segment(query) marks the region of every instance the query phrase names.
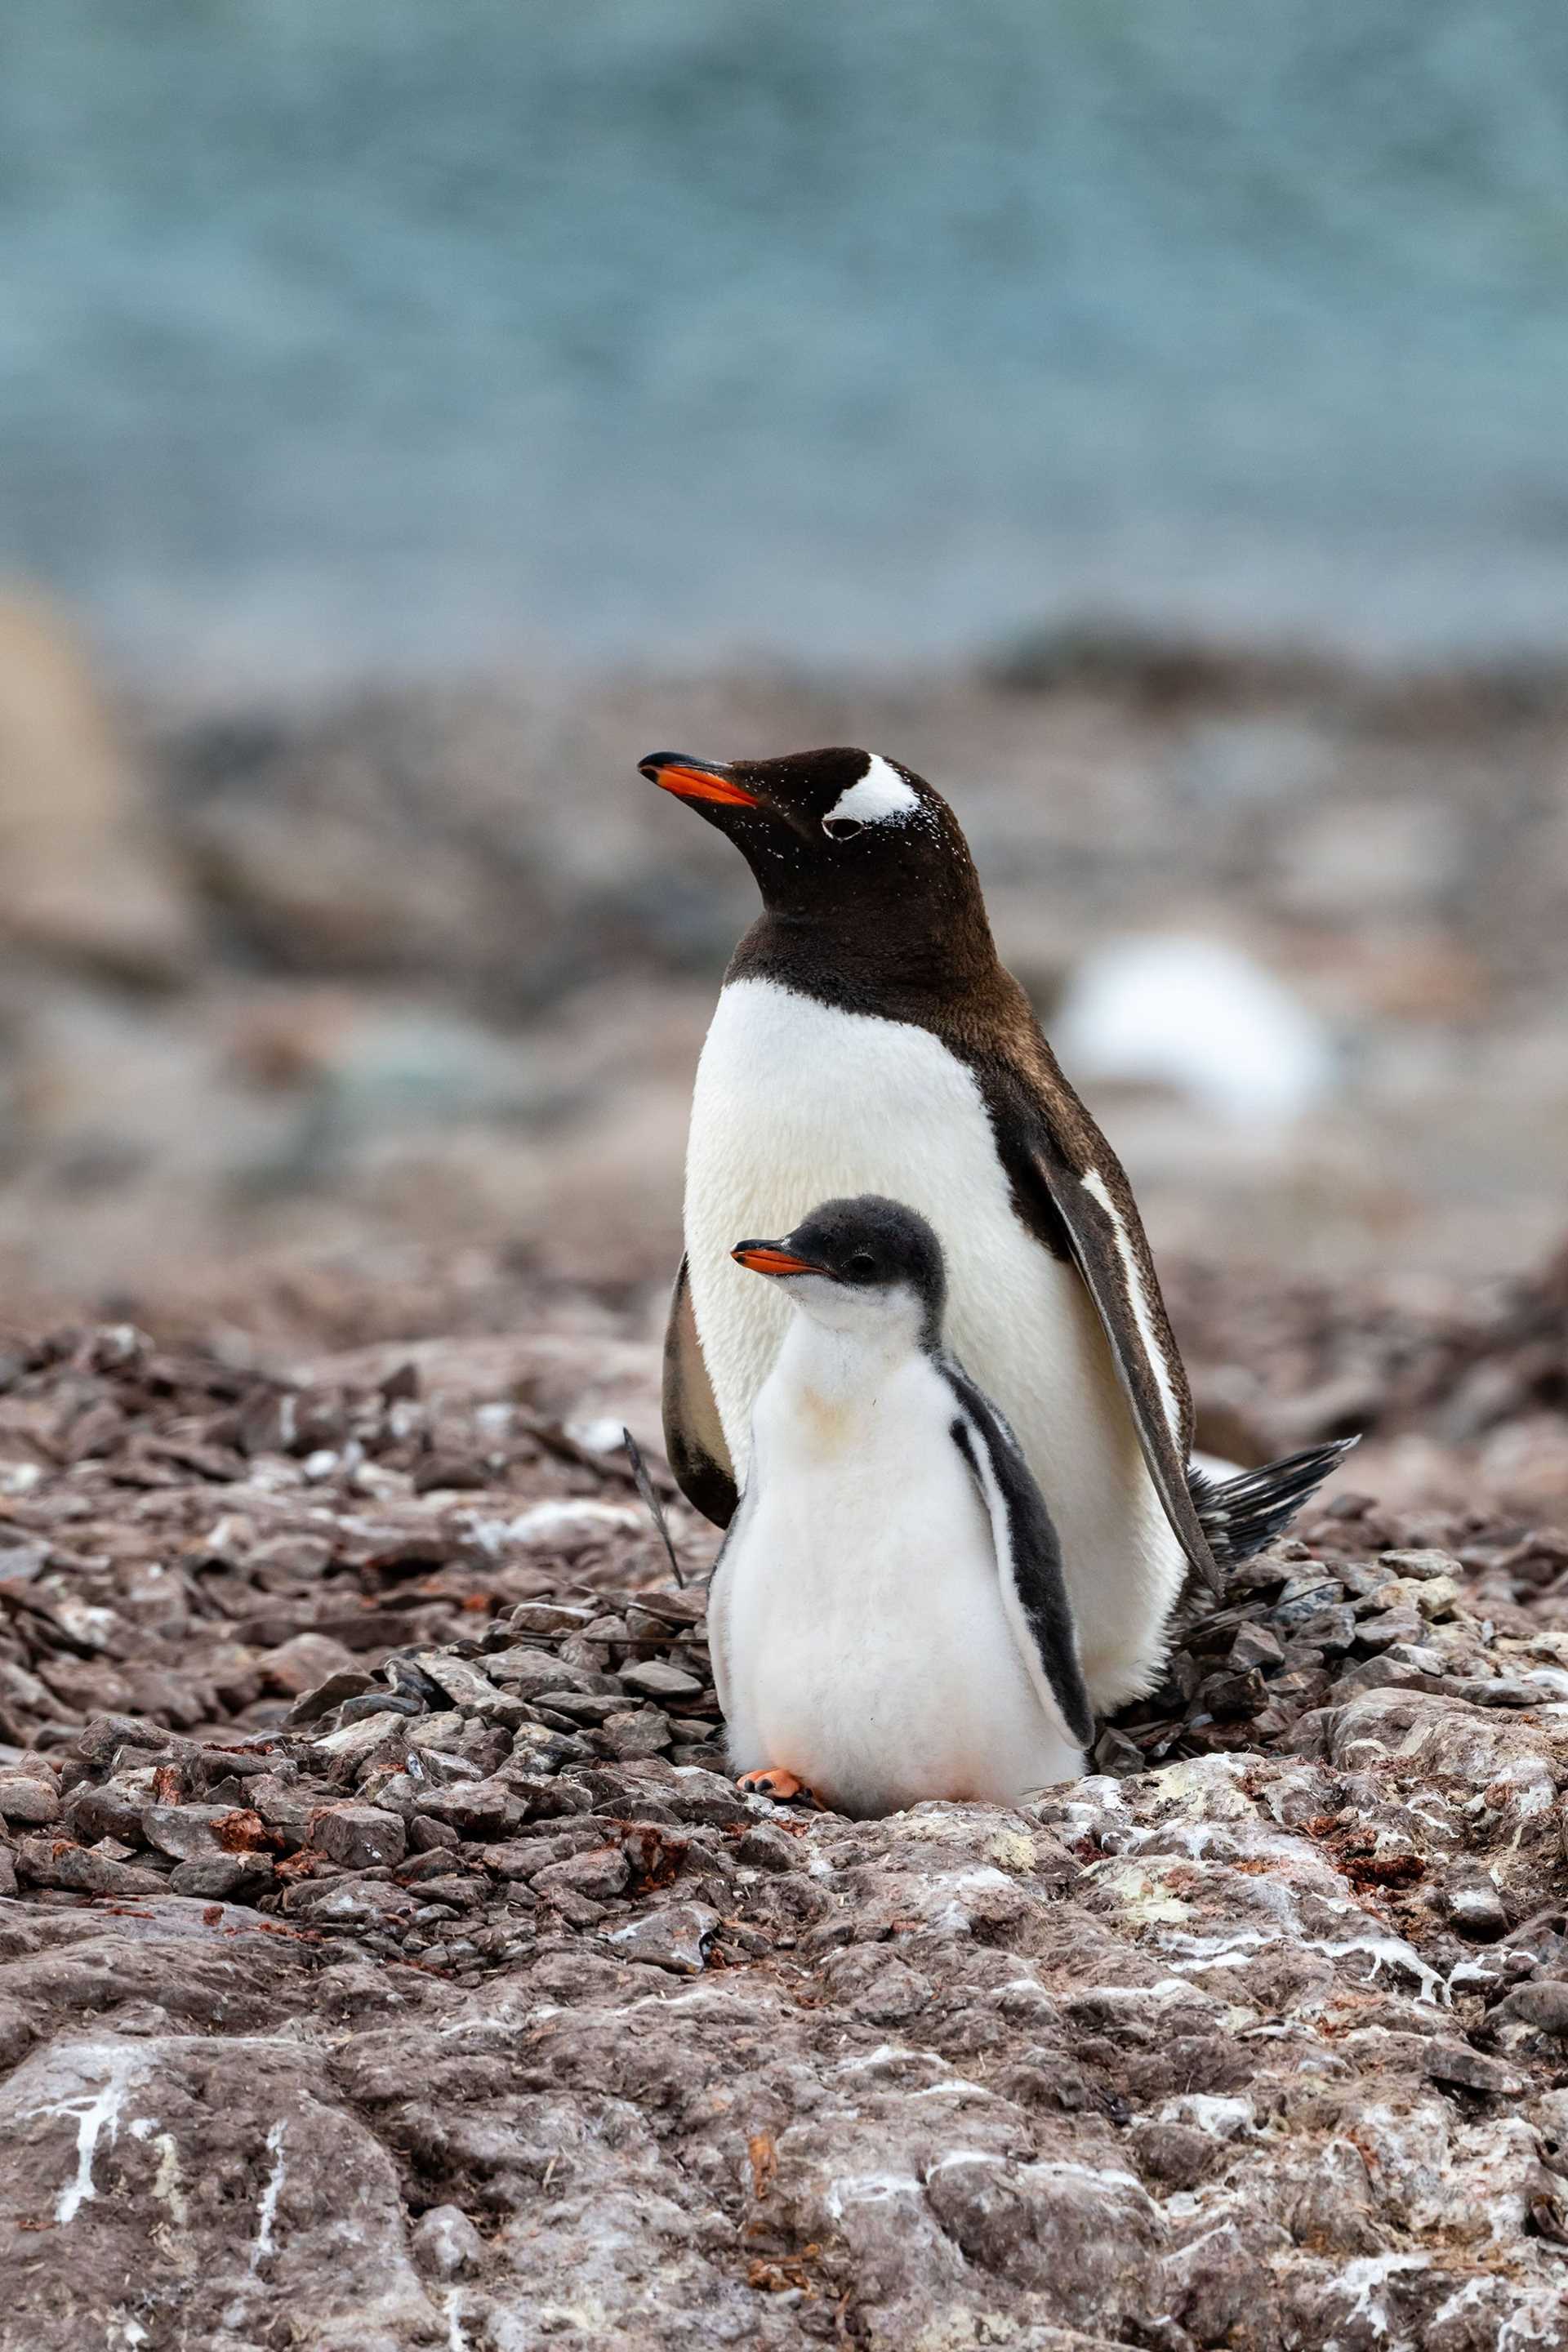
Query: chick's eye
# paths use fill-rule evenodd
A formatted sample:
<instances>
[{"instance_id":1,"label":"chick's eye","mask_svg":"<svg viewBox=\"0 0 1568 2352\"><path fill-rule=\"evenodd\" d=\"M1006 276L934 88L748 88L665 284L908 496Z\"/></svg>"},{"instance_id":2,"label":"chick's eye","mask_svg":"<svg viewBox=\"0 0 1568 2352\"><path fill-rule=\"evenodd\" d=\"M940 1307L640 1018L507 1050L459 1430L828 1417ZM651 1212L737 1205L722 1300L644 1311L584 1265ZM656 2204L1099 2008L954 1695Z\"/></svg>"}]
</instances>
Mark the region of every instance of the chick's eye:
<instances>
[{"instance_id":1,"label":"chick's eye","mask_svg":"<svg viewBox=\"0 0 1568 2352\"><path fill-rule=\"evenodd\" d=\"M876 1273L876 1261L869 1253L861 1251L855 1254L847 1260L847 1271L856 1279L866 1279Z\"/></svg>"},{"instance_id":2,"label":"chick's eye","mask_svg":"<svg viewBox=\"0 0 1568 2352\"><path fill-rule=\"evenodd\" d=\"M827 817L823 820L823 832L831 839L837 842L848 841L865 830L863 824L854 819Z\"/></svg>"}]
</instances>

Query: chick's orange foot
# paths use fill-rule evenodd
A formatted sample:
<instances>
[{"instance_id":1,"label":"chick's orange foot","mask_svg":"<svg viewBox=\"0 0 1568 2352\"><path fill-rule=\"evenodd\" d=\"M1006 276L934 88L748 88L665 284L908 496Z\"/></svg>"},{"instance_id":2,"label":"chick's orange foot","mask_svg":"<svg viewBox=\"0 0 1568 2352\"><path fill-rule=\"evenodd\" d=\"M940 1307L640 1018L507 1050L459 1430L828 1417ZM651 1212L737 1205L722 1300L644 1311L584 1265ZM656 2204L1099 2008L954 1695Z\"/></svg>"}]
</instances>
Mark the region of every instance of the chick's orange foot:
<instances>
[{"instance_id":1,"label":"chick's orange foot","mask_svg":"<svg viewBox=\"0 0 1568 2352\"><path fill-rule=\"evenodd\" d=\"M737 1785L743 1793L763 1796L780 1803L796 1803L812 1810L826 1810L816 1793L794 1773L782 1767L765 1767L738 1776Z\"/></svg>"}]
</instances>

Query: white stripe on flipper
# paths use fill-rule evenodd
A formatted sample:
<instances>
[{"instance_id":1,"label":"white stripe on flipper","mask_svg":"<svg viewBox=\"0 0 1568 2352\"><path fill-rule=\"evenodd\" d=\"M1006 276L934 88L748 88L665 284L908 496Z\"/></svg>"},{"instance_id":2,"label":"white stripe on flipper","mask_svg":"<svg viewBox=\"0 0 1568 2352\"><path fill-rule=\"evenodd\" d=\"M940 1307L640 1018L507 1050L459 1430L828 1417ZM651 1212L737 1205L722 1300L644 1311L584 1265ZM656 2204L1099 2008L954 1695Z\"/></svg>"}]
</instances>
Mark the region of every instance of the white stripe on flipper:
<instances>
[{"instance_id":1,"label":"white stripe on flipper","mask_svg":"<svg viewBox=\"0 0 1568 2352\"><path fill-rule=\"evenodd\" d=\"M1110 1221L1118 1254L1121 1263L1136 1327L1142 1340L1171 1433L1180 1444L1181 1430L1174 1394L1146 1291L1143 1274L1122 1216L1099 1171L1093 1170L1080 1179L1083 1187L1105 1211Z\"/></svg>"},{"instance_id":2,"label":"white stripe on flipper","mask_svg":"<svg viewBox=\"0 0 1568 2352\"><path fill-rule=\"evenodd\" d=\"M844 792L824 819L825 824L839 820L851 820L863 824L905 821L921 806L917 793L880 755L868 754L867 769L861 778Z\"/></svg>"}]
</instances>

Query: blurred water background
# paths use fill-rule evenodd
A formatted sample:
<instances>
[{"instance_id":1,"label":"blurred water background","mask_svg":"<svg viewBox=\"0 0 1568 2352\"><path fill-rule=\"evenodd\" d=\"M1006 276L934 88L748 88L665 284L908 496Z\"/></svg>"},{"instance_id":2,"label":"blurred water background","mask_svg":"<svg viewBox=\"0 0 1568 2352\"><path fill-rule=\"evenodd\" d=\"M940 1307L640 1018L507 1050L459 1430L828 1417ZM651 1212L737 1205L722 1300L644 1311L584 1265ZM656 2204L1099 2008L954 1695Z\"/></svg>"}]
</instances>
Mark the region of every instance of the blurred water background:
<instances>
[{"instance_id":1,"label":"blurred water background","mask_svg":"<svg viewBox=\"0 0 1568 2352\"><path fill-rule=\"evenodd\" d=\"M9 0L0 21L0 559L71 599L128 669L234 683L469 668L499 656L700 662L754 656L846 667L969 655L1034 624L1121 621L1249 642L1287 638L1420 662L1557 647L1568 611L1568 16L1553 0Z\"/></svg>"}]
</instances>

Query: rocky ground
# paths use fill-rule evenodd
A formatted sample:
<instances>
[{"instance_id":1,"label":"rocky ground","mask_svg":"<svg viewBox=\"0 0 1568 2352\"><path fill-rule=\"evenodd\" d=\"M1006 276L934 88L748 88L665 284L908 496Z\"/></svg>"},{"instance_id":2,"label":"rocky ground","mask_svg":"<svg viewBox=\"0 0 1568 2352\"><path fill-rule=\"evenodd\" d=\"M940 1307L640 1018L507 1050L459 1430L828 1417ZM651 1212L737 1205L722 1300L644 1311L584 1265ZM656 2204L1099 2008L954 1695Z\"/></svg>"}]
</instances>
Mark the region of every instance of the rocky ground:
<instances>
[{"instance_id":1,"label":"rocky ground","mask_svg":"<svg viewBox=\"0 0 1568 2352\"><path fill-rule=\"evenodd\" d=\"M12 1337L0 1372L0 1862L15 1889L0 1905L0 2200L6 2350L468 2347L989 2344L1494 2352L1568 2341L1568 1536L1501 1508L1409 1508L1342 1489L1182 1630L1165 1687L1103 1730L1092 1778L1011 1809L939 1805L867 1823L742 1800L723 1775L703 1621L711 1532L670 1504L679 1584L632 1483L622 1423L654 1445L654 1352L584 1301L520 1336L370 1344L290 1368L112 1325ZM1517 1287L1490 1336L1402 1332L1408 1397L1464 1349L1494 1364L1493 1410L1563 1417L1539 1361L1546 1281ZM1205 1332L1266 1399L1285 1358L1243 1345L1237 1304L1211 1295ZM1266 1328L1321 1334L1325 1304L1294 1293Z\"/></svg>"}]
</instances>

